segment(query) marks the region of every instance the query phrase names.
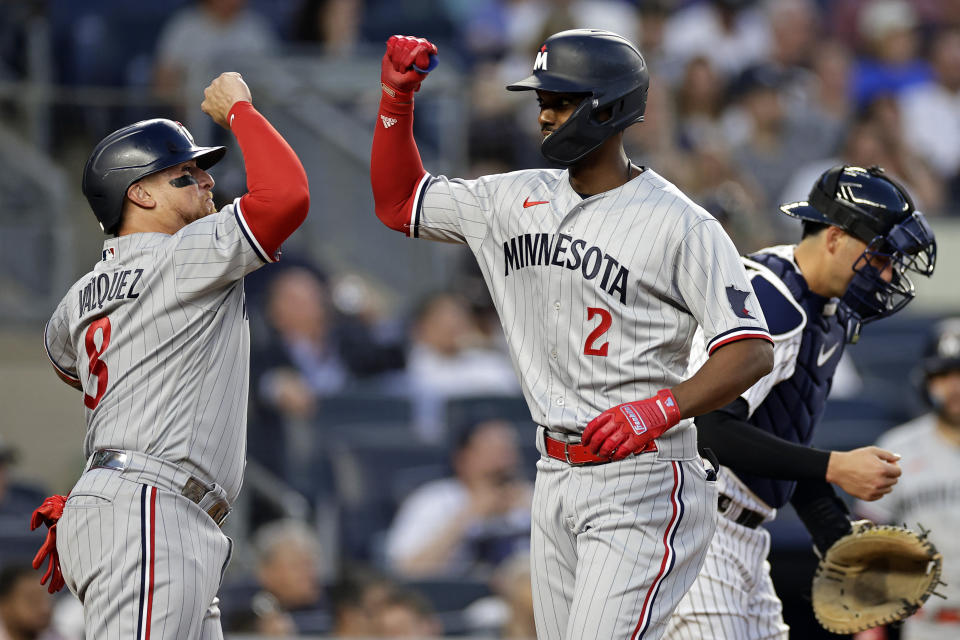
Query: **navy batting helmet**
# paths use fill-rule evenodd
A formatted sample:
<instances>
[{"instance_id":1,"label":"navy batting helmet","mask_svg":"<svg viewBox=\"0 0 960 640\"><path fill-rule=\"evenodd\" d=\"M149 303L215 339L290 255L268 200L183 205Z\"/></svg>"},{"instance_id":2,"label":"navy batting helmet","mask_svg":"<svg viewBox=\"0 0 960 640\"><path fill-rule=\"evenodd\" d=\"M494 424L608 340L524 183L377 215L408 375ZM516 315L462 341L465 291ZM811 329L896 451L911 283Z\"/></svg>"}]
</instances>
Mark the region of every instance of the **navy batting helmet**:
<instances>
[{"instance_id":1,"label":"navy batting helmet","mask_svg":"<svg viewBox=\"0 0 960 640\"><path fill-rule=\"evenodd\" d=\"M823 172L811 190L808 201L785 204L779 208L787 214L804 220L839 227L868 245L853 267L855 274L837 308L847 326L847 339L855 343L859 334L860 325L892 314L906 306L915 297L915 288L908 275L911 271L928 277L933 274L936 255L936 244L934 234L922 213L916 210L908 192L877 167L838 166ZM888 263L892 266L892 279L888 283L882 276L883 269L875 266Z\"/></svg>"},{"instance_id":2,"label":"navy batting helmet","mask_svg":"<svg viewBox=\"0 0 960 640\"><path fill-rule=\"evenodd\" d=\"M577 29L560 32L549 37L537 53L532 75L506 87L511 91L538 90L551 92L585 94L584 99L565 123L544 139L540 149L546 158L563 165L575 164L598 147L612 135L643 119L650 76L645 61L637 48L623 37L608 31L592 29ZM605 112L610 116L600 121L600 112Z\"/></svg>"},{"instance_id":3,"label":"navy batting helmet","mask_svg":"<svg viewBox=\"0 0 960 640\"><path fill-rule=\"evenodd\" d=\"M121 221L123 205L127 190L131 184L149 175L190 160L196 160L198 167L205 170L218 162L226 152L226 147L201 147L196 145L192 136L181 123L165 119L152 119L135 123L111 133L98 143L88 159L83 173L82 190L105 233L115 233Z\"/></svg>"},{"instance_id":4,"label":"navy batting helmet","mask_svg":"<svg viewBox=\"0 0 960 640\"><path fill-rule=\"evenodd\" d=\"M924 356L920 363L920 368L924 377L927 378L960 369L960 317L943 320L938 323L933 330L926 347Z\"/></svg>"}]
</instances>

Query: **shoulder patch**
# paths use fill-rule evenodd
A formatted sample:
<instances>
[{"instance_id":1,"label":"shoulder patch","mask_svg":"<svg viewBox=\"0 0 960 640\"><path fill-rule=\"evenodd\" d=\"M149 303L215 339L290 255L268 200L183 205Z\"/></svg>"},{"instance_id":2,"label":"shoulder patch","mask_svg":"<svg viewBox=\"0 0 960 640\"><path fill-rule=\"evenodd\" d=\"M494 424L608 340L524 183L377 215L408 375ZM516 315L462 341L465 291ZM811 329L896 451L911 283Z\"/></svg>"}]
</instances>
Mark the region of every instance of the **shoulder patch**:
<instances>
[{"instance_id":1,"label":"shoulder patch","mask_svg":"<svg viewBox=\"0 0 960 640\"><path fill-rule=\"evenodd\" d=\"M771 336L779 338L786 337L802 330L806 322L806 315L804 311L779 279L771 272L761 267L761 269L750 269L748 273L753 288L763 312Z\"/></svg>"}]
</instances>

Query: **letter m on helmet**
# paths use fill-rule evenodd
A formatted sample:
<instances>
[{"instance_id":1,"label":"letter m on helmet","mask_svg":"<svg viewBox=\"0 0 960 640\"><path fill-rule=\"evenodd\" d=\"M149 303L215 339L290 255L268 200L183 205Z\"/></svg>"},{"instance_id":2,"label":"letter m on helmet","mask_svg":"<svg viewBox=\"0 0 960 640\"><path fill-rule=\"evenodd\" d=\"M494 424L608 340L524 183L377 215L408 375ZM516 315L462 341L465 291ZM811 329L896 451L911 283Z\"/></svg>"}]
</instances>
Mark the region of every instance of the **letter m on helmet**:
<instances>
[{"instance_id":1,"label":"letter m on helmet","mask_svg":"<svg viewBox=\"0 0 960 640\"><path fill-rule=\"evenodd\" d=\"M545 44L538 53L537 53L533 69L536 70L547 70L547 59L548 53Z\"/></svg>"}]
</instances>

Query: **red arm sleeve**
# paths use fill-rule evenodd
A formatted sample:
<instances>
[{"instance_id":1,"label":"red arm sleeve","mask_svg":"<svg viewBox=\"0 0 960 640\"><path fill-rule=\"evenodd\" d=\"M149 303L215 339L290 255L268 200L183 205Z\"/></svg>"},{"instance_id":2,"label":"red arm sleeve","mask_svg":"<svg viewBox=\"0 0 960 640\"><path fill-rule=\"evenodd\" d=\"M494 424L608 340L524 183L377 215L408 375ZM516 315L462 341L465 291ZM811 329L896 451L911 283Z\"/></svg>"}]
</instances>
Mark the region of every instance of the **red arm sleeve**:
<instances>
[{"instance_id":1,"label":"red arm sleeve","mask_svg":"<svg viewBox=\"0 0 960 640\"><path fill-rule=\"evenodd\" d=\"M304 221L309 209L309 188L306 173L294 151L266 119L249 102L241 101L233 105L227 118L241 148L246 169L248 191L240 199L240 214L256 241L273 261L278 258L280 246Z\"/></svg>"},{"instance_id":2,"label":"red arm sleeve","mask_svg":"<svg viewBox=\"0 0 960 640\"><path fill-rule=\"evenodd\" d=\"M413 135L413 110L412 93L408 103L391 98L384 93L381 97L380 107L375 127L371 157L371 179L376 215L387 227L410 235L412 210L415 204L418 186L426 175Z\"/></svg>"}]
</instances>

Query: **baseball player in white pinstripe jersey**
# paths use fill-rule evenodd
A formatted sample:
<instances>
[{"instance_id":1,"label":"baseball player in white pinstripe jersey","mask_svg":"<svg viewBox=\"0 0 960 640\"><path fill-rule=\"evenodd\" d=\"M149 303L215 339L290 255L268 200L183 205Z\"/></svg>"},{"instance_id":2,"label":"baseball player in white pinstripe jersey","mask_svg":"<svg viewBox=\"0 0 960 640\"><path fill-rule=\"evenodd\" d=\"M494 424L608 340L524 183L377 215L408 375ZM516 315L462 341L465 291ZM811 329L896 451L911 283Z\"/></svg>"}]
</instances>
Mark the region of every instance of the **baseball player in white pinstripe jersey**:
<instances>
[{"instance_id":1,"label":"baseball player in white pinstripe jersey","mask_svg":"<svg viewBox=\"0 0 960 640\"><path fill-rule=\"evenodd\" d=\"M861 324L893 314L914 298L908 272L932 275L935 251L933 234L905 191L876 168L833 167L816 180L808 201L783 205L781 210L804 221L803 239L797 245L769 247L744 258L754 293L763 309L774 343L774 370L729 405L696 418L701 447L710 447L723 465L718 478L720 520L700 575L677 609L666 635L670 640L785 640L788 636L767 560L771 536L760 524L775 517L776 509L791 501L821 552L852 529L845 506L828 483L836 484L855 497L875 501L892 490L901 473L897 454L871 445L848 451L826 451L809 447L816 426L822 416L835 371L846 343L857 339ZM707 358L707 334L694 337L691 371Z\"/></svg>"},{"instance_id":2,"label":"baseball player in white pinstripe jersey","mask_svg":"<svg viewBox=\"0 0 960 640\"><path fill-rule=\"evenodd\" d=\"M577 29L550 36L536 54L533 75L507 89L537 91L545 158L569 167L495 175L467 181L425 173L412 134L413 95L435 60L436 48L426 40L395 35L388 41L381 74L383 92L373 145L371 172L377 215L387 226L415 237L468 244L478 261L497 308L532 417L539 424L536 443L541 452L534 497L531 548L537 636L548 639L607 638L660 638L670 613L697 573L716 523L716 492L708 470L698 455L691 417L727 403L770 370L772 354L766 327L732 243L715 220L654 171L631 164L622 147L622 129L642 119L649 77L642 56L630 42L610 32ZM703 326L713 355L692 378L683 380L695 327Z\"/></svg>"},{"instance_id":3,"label":"baseball player in white pinstripe jersey","mask_svg":"<svg viewBox=\"0 0 960 640\"><path fill-rule=\"evenodd\" d=\"M142 121L109 134L93 150L84 172L83 190L105 232L114 236L104 241L102 259L70 289L45 327L46 351L59 377L82 391L87 427L84 450L89 462L65 503L63 496L50 497L34 515L33 527L45 522L52 528L33 565L50 555L50 592L66 584L83 602L87 638L222 638L215 598L232 545L219 528L238 494L245 462L246 418L249 365L249 333L243 286L244 275L278 258L280 245L304 220L309 204L307 177L294 152L252 104L249 90L238 73L225 73L207 87L201 109L236 136L246 163L248 192L216 212L212 197L213 178L205 171L224 155L224 147L198 147L182 124L162 119Z\"/></svg>"}]
</instances>

